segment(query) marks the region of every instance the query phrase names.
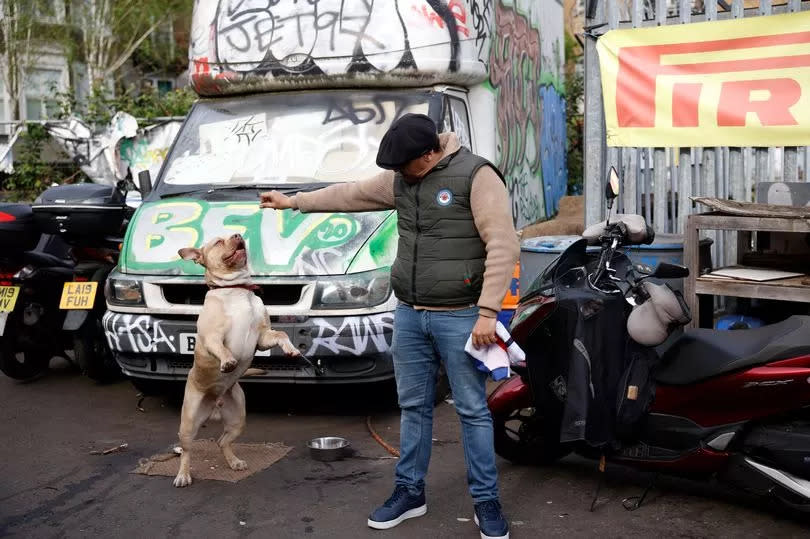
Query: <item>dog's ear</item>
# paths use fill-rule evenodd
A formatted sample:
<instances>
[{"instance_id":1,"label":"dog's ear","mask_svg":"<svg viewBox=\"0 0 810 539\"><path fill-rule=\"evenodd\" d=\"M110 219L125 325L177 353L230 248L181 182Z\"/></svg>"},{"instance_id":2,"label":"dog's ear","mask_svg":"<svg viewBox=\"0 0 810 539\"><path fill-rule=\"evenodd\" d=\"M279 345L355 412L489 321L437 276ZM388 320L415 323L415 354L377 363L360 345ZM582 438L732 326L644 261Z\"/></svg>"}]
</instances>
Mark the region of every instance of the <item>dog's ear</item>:
<instances>
[{"instance_id":1,"label":"dog's ear","mask_svg":"<svg viewBox=\"0 0 810 539\"><path fill-rule=\"evenodd\" d=\"M189 247L179 249L178 253L183 260L189 260L194 262L198 264L203 264L203 254L201 249Z\"/></svg>"}]
</instances>

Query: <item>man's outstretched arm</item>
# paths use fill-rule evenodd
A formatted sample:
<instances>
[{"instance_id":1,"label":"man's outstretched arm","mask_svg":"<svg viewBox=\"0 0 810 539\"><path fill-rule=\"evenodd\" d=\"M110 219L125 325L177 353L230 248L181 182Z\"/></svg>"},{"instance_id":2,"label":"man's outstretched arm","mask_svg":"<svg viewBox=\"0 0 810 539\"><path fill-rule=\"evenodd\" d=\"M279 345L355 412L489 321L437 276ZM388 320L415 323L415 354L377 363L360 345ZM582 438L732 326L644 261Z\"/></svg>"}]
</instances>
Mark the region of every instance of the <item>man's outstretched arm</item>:
<instances>
[{"instance_id":1,"label":"man's outstretched arm","mask_svg":"<svg viewBox=\"0 0 810 539\"><path fill-rule=\"evenodd\" d=\"M394 209L394 196L393 191L394 171L384 171L376 175L362 181L335 184L318 190L298 193L292 196L288 196L276 191L265 192L260 195L260 207L265 208L284 209L293 208L305 213L313 212L366 211Z\"/></svg>"}]
</instances>

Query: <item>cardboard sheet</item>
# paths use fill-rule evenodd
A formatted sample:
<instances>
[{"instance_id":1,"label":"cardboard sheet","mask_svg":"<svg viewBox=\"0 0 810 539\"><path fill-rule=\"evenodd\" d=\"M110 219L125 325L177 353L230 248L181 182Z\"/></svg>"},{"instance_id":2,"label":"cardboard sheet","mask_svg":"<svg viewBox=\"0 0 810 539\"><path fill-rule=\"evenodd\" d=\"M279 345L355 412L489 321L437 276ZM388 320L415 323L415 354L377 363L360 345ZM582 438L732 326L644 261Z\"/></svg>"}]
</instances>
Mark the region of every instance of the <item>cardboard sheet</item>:
<instances>
[{"instance_id":1,"label":"cardboard sheet","mask_svg":"<svg viewBox=\"0 0 810 539\"><path fill-rule=\"evenodd\" d=\"M804 274L768 269L744 267L732 267L728 268L723 268L712 272L705 277L714 278L728 278L730 279L763 282L802 276Z\"/></svg>"},{"instance_id":2,"label":"cardboard sheet","mask_svg":"<svg viewBox=\"0 0 810 539\"><path fill-rule=\"evenodd\" d=\"M241 471L233 471L227 464L219 447L213 439L198 439L193 442L191 458L191 473L193 481L209 479L232 482L237 482L257 472L267 468L285 456L292 448L280 443L234 443L232 447L235 454L247 463L248 469ZM154 476L155 475L174 477L178 472L180 459L179 455L171 452L155 454L147 459L142 459L132 473Z\"/></svg>"}]
</instances>

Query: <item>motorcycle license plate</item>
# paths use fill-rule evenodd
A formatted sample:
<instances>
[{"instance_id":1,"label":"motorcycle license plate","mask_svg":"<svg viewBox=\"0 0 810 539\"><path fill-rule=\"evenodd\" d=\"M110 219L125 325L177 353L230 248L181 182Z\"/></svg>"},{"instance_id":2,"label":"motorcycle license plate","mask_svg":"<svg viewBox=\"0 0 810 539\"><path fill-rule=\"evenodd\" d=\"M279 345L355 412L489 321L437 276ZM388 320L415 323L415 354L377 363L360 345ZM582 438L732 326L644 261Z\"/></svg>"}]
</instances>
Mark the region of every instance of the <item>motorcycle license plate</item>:
<instances>
[{"instance_id":1,"label":"motorcycle license plate","mask_svg":"<svg viewBox=\"0 0 810 539\"><path fill-rule=\"evenodd\" d=\"M0 313L7 313L13 311L16 303L20 288L19 286L0 286Z\"/></svg>"},{"instance_id":2,"label":"motorcycle license plate","mask_svg":"<svg viewBox=\"0 0 810 539\"><path fill-rule=\"evenodd\" d=\"M93 308L98 282L64 282L63 291L60 302L60 309L66 310L71 309L77 309L88 310Z\"/></svg>"}]
</instances>

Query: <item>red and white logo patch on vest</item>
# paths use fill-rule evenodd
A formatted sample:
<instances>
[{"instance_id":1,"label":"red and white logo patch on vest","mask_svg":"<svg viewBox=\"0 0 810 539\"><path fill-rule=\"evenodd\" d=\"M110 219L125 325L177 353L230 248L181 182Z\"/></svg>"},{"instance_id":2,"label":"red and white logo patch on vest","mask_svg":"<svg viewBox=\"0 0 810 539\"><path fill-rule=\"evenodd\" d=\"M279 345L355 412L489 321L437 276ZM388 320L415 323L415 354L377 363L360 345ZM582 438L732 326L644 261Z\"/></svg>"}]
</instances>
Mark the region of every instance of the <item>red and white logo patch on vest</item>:
<instances>
[{"instance_id":1,"label":"red and white logo patch on vest","mask_svg":"<svg viewBox=\"0 0 810 539\"><path fill-rule=\"evenodd\" d=\"M437 203L441 206L447 206L451 204L453 200L452 192L448 189L443 189L438 192L436 197Z\"/></svg>"}]
</instances>

